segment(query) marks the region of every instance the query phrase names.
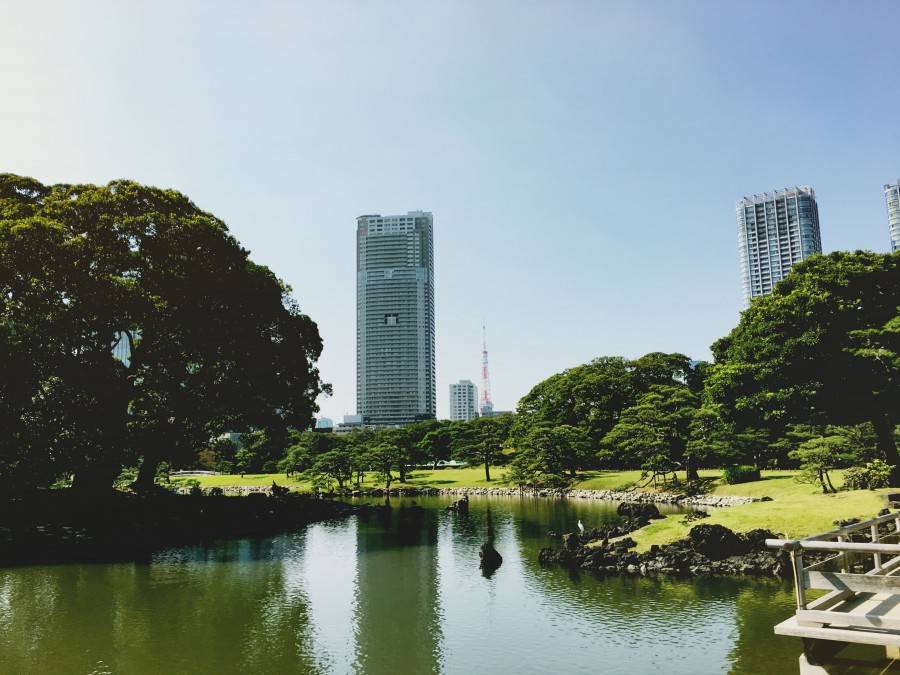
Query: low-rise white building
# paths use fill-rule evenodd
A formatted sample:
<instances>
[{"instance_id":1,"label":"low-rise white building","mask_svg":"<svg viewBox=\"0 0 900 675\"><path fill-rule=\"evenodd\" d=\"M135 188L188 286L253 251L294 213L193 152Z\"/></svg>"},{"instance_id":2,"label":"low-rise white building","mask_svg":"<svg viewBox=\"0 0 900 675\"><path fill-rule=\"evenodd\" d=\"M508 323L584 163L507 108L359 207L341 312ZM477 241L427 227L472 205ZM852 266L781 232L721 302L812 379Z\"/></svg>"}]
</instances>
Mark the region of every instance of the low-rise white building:
<instances>
[{"instance_id":1,"label":"low-rise white building","mask_svg":"<svg viewBox=\"0 0 900 675\"><path fill-rule=\"evenodd\" d=\"M477 387L469 380L460 380L458 383L450 384L450 421L468 421L478 416L477 409L477 404L478 398Z\"/></svg>"}]
</instances>

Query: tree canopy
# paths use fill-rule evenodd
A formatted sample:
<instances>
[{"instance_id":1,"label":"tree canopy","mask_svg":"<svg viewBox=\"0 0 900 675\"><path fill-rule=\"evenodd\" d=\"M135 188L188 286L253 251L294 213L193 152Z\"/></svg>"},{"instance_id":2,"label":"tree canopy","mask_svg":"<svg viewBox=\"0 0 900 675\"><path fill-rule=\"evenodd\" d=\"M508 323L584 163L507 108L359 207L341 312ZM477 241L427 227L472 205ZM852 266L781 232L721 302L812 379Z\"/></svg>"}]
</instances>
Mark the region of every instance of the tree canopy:
<instances>
[{"instance_id":1,"label":"tree canopy","mask_svg":"<svg viewBox=\"0 0 900 675\"><path fill-rule=\"evenodd\" d=\"M770 295L755 299L730 334L715 343L712 348L716 361L707 383L708 396L742 426L759 425L783 429L792 423L854 425L870 421L877 437L878 447L889 464L894 466L893 484L900 484L900 460L892 433L900 418L900 253L882 254L860 251L814 256L797 265Z\"/></svg>"},{"instance_id":2,"label":"tree canopy","mask_svg":"<svg viewBox=\"0 0 900 675\"><path fill-rule=\"evenodd\" d=\"M150 485L159 462L189 463L200 446L223 432L265 428L270 436L310 425L317 395L325 389L315 365L322 347L316 324L301 312L288 287L267 268L252 261L220 220L196 207L185 195L122 180L105 185L43 185L31 179L4 173L0 178L0 416L7 432L0 441L0 476L20 479L27 485L46 485L62 475L75 475L75 485L91 489L108 487L125 462L141 464L138 483ZM114 346L127 356L114 359Z\"/></svg>"},{"instance_id":3,"label":"tree canopy","mask_svg":"<svg viewBox=\"0 0 900 675\"><path fill-rule=\"evenodd\" d=\"M629 360L622 357L600 357L587 364L575 367L554 375L537 384L519 401L513 434L521 439L533 428L566 425L582 428L596 445L615 426L623 410L632 405L654 385L696 384L700 371L692 367L691 360L683 354L654 352L634 360Z\"/></svg>"}]
</instances>

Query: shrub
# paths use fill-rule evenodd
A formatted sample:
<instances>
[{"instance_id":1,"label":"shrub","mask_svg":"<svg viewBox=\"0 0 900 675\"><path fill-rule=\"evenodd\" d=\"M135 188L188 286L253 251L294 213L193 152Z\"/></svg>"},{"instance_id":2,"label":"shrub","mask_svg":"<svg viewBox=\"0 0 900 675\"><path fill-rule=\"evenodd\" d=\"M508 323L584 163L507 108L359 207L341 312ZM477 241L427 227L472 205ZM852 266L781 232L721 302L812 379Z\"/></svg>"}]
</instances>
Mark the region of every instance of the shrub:
<instances>
[{"instance_id":1,"label":"shrub","mask_svg":"<svg viewBox=\"0 0 900 675\"><path fill-rule=\"evenodd\" d=\"M851 490L858 489L874 489L888 486L893 466L879 459L875 459L862 466L852 467L848 469L844 472L844 487Z\"/></svg>"},{"instance_id":2,"label":"shrub","mask_svg":"<svg viewBox=\"0 0 900 675\"><path fill-rule=\"evenodd\" d=\"M724 480L728 484L736 484L760 480L760 471L752 466L746 465L733 465L725 468L723 475Z\"/></svg>"}]
</instances>

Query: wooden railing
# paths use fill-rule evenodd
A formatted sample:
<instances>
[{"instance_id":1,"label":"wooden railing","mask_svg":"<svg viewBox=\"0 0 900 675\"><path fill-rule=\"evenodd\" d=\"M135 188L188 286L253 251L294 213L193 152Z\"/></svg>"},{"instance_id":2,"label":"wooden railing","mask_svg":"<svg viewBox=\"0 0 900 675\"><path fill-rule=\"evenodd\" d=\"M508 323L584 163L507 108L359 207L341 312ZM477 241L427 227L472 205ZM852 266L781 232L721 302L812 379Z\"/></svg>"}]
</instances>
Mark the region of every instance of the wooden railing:
<instances>
[{"instance_id":1,"label":"wooden railing","mask_svg":"<svg viewBox=\"0 0 900 675\"><path fill-rule=\"evenodd\" d=\"M849 525L821 534L797 540L766 539L767 547L788 551L791 560L796 598L798 621L821 624L834 620L834 614L828 615L828 610L858 592L900 594L900 576L894 576L900 569L900 512L893 512L862 522ZM900 619L874 618L853 616L850 625L900 629ZM805 552L830 552L835 554L806 566L803 561ZM831 592L811 603L807 602L806 593L807 589L823 589Z\"/></svg>"}]
</instances>

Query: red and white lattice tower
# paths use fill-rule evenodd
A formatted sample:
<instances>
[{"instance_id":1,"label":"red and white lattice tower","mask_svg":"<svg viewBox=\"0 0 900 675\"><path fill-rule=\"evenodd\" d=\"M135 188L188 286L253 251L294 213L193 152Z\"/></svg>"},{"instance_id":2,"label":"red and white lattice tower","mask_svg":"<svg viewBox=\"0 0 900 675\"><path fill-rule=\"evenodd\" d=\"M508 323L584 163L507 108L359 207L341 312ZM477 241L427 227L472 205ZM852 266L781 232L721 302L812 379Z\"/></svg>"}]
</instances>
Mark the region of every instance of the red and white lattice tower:
<instances>
[{"instance_id":1,"label":"red and white lattice tower","mask_svg":"<svg viewBox=\"0 0 900 675\"><path fill-rule=\"evenodd\" d=\"M482 388L480 400L480 412L481 416L491 416L493 412L493 405L491 397L490 382L488 364L488 353L486 345L486 331L483 323L482 375Z\"/></svg>"}]
</instances>

